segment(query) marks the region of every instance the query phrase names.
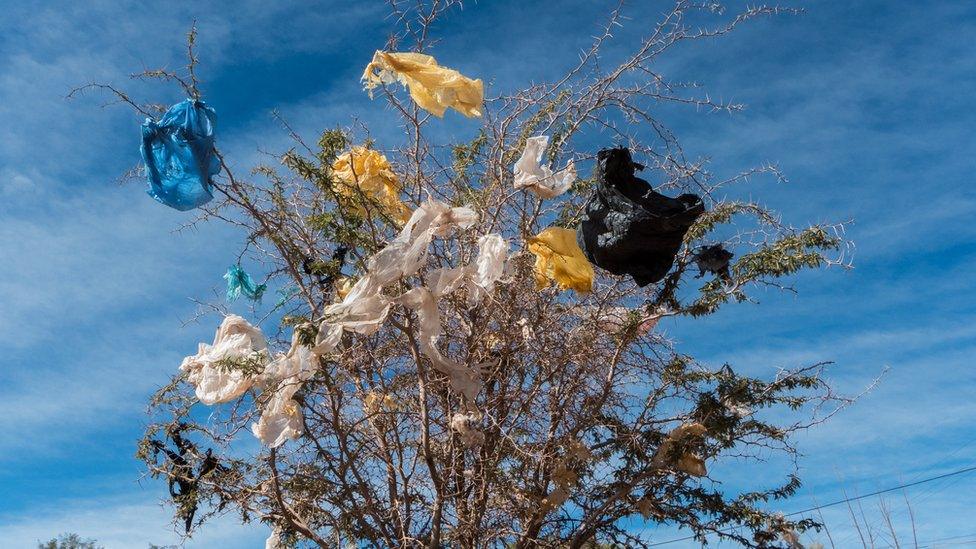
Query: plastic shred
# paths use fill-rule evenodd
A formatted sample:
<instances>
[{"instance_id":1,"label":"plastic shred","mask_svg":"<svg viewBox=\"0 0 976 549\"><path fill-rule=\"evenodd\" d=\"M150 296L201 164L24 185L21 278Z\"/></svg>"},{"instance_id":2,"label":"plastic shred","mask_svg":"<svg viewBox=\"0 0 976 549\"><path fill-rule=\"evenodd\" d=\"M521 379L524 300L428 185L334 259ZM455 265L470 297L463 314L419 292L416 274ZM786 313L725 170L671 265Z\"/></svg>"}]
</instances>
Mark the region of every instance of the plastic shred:
<instances>
[{"instance_id":1,"label":"plastic shred","mask_svg":"<svg viewBox=\"0 0 976 549\"><path fill-rule=\"evenodd\" d=\"M202 101L188 99L172 106L158 122L147 118L142 127L142 137L141 152L149 185L148 194L161 203L178 210L184 211L199 207L213 199L211 178L220 171L220 162L214 149L216 112Z\"/></svg>"},{"instance_id":2,"label":"plastic shred","mask_svg":"<svg viewBox=\"0 0 976 549\"><path fill-rule=\"evenodd\" d=\"M237 265L231 265L224 277L227 283L226 297L228 301L235 301L242 295L254 301L260 301L267 287L266 284L257 285L247 273Z\"/></svg>"},{"instance_id":3,"label":"plastic shred","mask_svg":"<svg viewBox=\"0 0 976 549\"><path fill-rule=\"evenodd\" d=\"M574 163L571 159L562 170L554 173L548 166L541 164L549 140L549 136L537 136L528 138L521 156L514 166L514 187L518 189L527 188L542 198L553 198L566 192L575 180L577 176Z\"/></svg>"},{"instance_id":4,"label":"plastic shred","mask_svg":"<svg viewBox=\"0 0 976 549\"><path fill-rule=\"evenodd\" d=\"M704 205L697 195L683 194L676 198L670 198L654 191L646 181L634 176L635 169L642 167L633 162L628 148L603 149L598 155L598 176L597 187L586 205L585 214L577 233L578 242L591 263L617 275L630 275L640 287L660 280L669 272L687 231L704 210Z\"/></svg>"},{"instance_id":5,"label":"plastic shred","mask_svg":"<svg viewBox=\"0 0 976 549\"><path fill-rule=\"evenodd\" d=\"M450 422L452 430L458 433L465 448L472 448L481 446L485 440L485 436L483 432L477 428L477 423L480 419L480 414L472 412L466 413L458 413L454 414Z\"/></svg>"},{"instance_id":6,"label":"plastic shred","mask_svg":"<svg viewBox=\"0 0 976 549\"><path fill-rule=\"evenodd\" d=\"M372 60L367 66L361 79L372 98L372 90L381 85L398 81L409 89L410 95L417 105L438 117L442 118L447 108L453 108L467 117L482 116L483 84L481 80L467 78L455 70L439 66L434 57L418 53L377 51Z\"/></svg>"}]
</instances>

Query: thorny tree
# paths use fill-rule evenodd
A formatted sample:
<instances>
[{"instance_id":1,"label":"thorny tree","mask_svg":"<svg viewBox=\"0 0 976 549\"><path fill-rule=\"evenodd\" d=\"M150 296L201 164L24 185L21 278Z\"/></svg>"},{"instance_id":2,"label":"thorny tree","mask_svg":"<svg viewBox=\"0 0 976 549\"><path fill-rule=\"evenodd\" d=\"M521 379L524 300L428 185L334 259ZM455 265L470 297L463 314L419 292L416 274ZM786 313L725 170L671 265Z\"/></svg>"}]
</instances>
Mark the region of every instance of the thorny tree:
<instances>
[{"instance_id":1,"label":"thorny tree","mask_svg":"<svg viewBox=\"0 0 976 549\"><path fill-rule=\"evenodd\" d=\"M240 256L265 266L268 280L294 290L260 322L278 325L276 344L284 351L293 329L306 346L313 343L325 307L336 301L337 280L362 276L366 259L395 237L402 224L368 196L338 196L332 166L337 157L356 143L384 151L402 184L401 199L413 210L429 196L454 206L470 205L480 219L474 226L434 240L424 269L386 290L391 296L425 284L432 269L468 264L475 253L478 235L500 232L513 246L505 277L481 306L470 307L463 288L439 301L444 333L438 346L456 362L480 366L484 386L473 402L452 391L446 377L432 368L418 344L418 319L413 311L396 305L377 334L345 334L336 352L316 358L315 374L297 394L305 434L275 449L243 455L237 444L266 403L255 389L233 402L206 409L180 374L151 400L153 418L139 451L152 476L168 479L177 517L189 532L223 512L267 523L281 543L330 547L351 543L372 547L643 547L651 542L634 528L639 523L680 525L701 540L717 535L755 548L792 544L796 533L817 525L806 519L793 522L767 510L769 502L791 496L801 484L794 473L771 485L761 480L746 493L729 493L693 464L778 451L795 457L792 435L822 421L851 400L835 395L820 377L824 363L782 370L768 380L741 376L733 366L707 367L646 325L663 316L690 322L728 303L749 301L749 290L769 286L788 289L781 279L802 269L845 264L842 225L792 228L757 203L716 198L734 194L734 184L758 173L782 178L772 165L725 178L713 177L704 160L687 158L674 135L653 113L660 105L685 104L697 110L738 111L740 105L712 101L694 85L672 83L655 69L658 59L683 42L720 37L751 19L793 11L765 6L729 14L718 3L678 0L628 55L618 58L603 51L625 19L621 6L613 10L590 47L564 77L486 100L481 131L469 142L446 146L428 140L429 126L449 123L420 110L398 86L381 90L404 131L399 146L373 142L365 128L327 130L311 145L282 121L296 143L275 166L261 166L243 177L224 156L216 187L220 199L204 208L202 219L233 223L248 234ZM525 240L550 225L575 228L594 180L583 178L564 196L549 201L513 188L512 166L530 135L552 135L545 159L554 164L570 159L591 166L595 151L573 149L574 142L629 146L656 188L702 194L708 210L689 231L672 270L660 283L639 289L630 279L599 272L592 294L536 288ZM457 1L390 2L397 28L385 46L386 51L431 51L433 22L458 8ZM694 281L694 251L719 240L737 253L729 280ZM192 31L187 72L148 71L139 75L178 83L192 97L199 97ZM477 409L470 428L482 431L484 442L468 448L450 422L457 412ZM95 84L146 115L160 108L134 101L117 87ZM680 425L704 436L668 437ZM255 364L230 362L225 367L246 370Z\"/></svg>"}]
</instances>

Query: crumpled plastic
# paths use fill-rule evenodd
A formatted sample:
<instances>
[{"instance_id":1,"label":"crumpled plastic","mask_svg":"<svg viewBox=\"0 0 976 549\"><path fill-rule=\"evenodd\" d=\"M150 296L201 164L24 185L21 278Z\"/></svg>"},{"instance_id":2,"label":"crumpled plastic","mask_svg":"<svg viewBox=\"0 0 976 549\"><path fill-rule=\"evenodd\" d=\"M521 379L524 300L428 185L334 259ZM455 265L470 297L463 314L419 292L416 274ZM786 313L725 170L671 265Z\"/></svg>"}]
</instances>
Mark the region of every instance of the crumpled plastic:
<instances>
[{"instance_id":1,"label":"crumpled plastic","mask_svg":"<svg viewBox=\"0 0 976 549\"><path fill-rule=\"evenodd\" d=\"M465 448L472 448L481 446L485 440L485 436L483 432L477 428L477 423L480 419L480 414L472 412L454 414L450 423L452 429L458 433Z\"/></svg>"},{"instance_id":2,"label":"crumpled plastic","mask_svg":"<svg viewBox=\"0 0 976 549\"><path fill-rule=\"evenodd\" d=\"M732 252L725 250L722 244L713 244L715 245L706 246L699 250L694 256L694 260L699 269L699 273L695 278L701 278L707 273L711 273L717 276L723 281L727 281L731 280L729 264L734 255Z\"/></svg>"},{"instance_id":3,"label":"crumpled plastic","mask_svg":"<svg viewBox=\"0 0 976 549\"><path fill-rule=\"evenodd\" d=\"M450 378L451 388L473 402L482 387L480 365L466 366L444 356L437 347L437 343L443 332L437 300L459 288L463 283L467 285L469 304L474 305L493 290L494 284L502 277L509 247L508 242L498 234L490 234L479 237L479 254L472 264L448 269L437 269L429 274L427 287L416 287L399 296L394 301L415 311L418 317L418 342L422 353L430 360L433 367Z\"/></svg>"},{"instance_id":4,"label":"crumpled plastic","mask_svg":"<svg viewBox=\"0 0 976 549\"><path fill-rule=\"evenodd\" d=\"M251 425L252 434L270 448L276 448L288 440L297 438L305 431L300 407L293 397L306 381L314 375L317 361L309 348L299 343L297 334L294 334L291 349L286 354L280 355L266 368L261 380L265 387L275 390L269 394L265 394L266 401L259 420Z\"/></svg>"},{"instance_id":5,"label":"crumpled plastic","mask_svg":"<svg viewBox=\"0 0 976 549\"><path fill-rule=\"evenodd\" d=\"M572 289L582 293L591 292L595 274L592 266L577 243L574 231L559 227L549 227L527 241L529 251L536 256L535 277L539 289L549 286L550 281L554 282L562 289Z\"/></svg>"},{"instance_id":6,"label":"crumpled plastic","mask_svg":"<svg viewBox=\"0 0 976 549\"><path fill-rule=\"evenodd\" d=\"M654 191L646 181L634 176L634 170L643 167L633 162L628 148L602 149L598 154L598 179L596 188L585 208L585 215L578 230L577 238L580 246L591 263L617 275L630 275L640 287L662 279L670 270L687 230L704 211L704 205L697 195L683 194L676 198L670 198Z\"/></svg>"},{"instance_id":7,"label":"crumpled plastic","mask_svg":"<svg viewBox=\"0 0 976 549\"><path fill-rule=\"evenodd\" d=\"M648 520L652 518L662 518L665 516L655 501L648 496L645 496L636 503L635 506L638 511L645 520Z\"/></svg>"},{"instance_id":8,"label":"crumpled plastic","mask_svg":"<svg viewBox=\"0 0 976 549\"><path fill-rule=\"evenodd\" d=\"M224 277L227 283L226 297L228 301L236 301L242 294L249 299L256 301L260 301L266 289L266 284L257 285L247 273L237 265L231 265Z\"/></svg>"},{"instance_id":9,"label":"crumpled plastic","mask_svg":"<svg viewBox=\"0 0 976 549\"><path fill-rule=\"evenodd\" d=\"M436 345L443 332L437 300L466 283L470 304L481 300L503 275L509 247L508 242L497 233L479 237L479 254L471 264L458 267L437 269L429 273L427 286L416 287L395 298L381 294L383 288L400 278L416 274L426 261L429 245L434 235L443 235L453 227L468 227L477 220L475 213L468 208L453 208L432 199L416 210L398 236L385 248L368 259L366 274L355 283L341 302L328 306L324 312L325 319L320 327L314 352L321 355L332 352L338 344L344 330L368 335L376 332L385 320L393 303L413 309L418 317L418 343L420 350L430 361L433 368L448 376L452 389L473 402L482 387L480 365L466 366L443 355Z\"/></svg>"},{"instance_id":10,"label":"crumpled plastic","mask_svg":"<svg viewBox=\"0 0 976 549\"><path fill-rule=\"evenodd\" d=\"M571 460L585 463L593 459L591 451L580 440L571 440L566 446L566 452L557 462L551 473L551 477L555 486L553 490L541 500L540 505L547 513L561 506L569 499L570 491L579 481L579 477L577 473L570 465Z\"/></svg>"},{"instance_id":11,"label":"crumpled plastic","mask_svg":"<svg viewBox=\"0 0 976 549\"><path fill-rule=\"evenodd\" d=\"M148 117L142 126L142 140L140 151L145 164L145 171L149 184L148 194L161 203L178 210L184 211L199 207L213 199L211 177L220 172L220 162L214 149L216 112L203 101L187 99L170 107L158 122Z\"/></svg>"},{"instance_id":12,"label":"crumpled plastic","mask_svg":"<svg viewBox=\"0 0 976 549\"><path fill-rule=\"evenodd\" d=\"M691 450L687 449L677 456L676 461L674 455L678 446L685 447L696 445L703 441L707 431L704 425L696 422L681 425L671 431L656 451L652 459L652 464L658 467L673 467L678 470L694 476L705 476L707 473L705 461Z\"/></svg>"},{"instance_id":13,"label":"crumpled plastic","mask_svg":"<svg viewBox=\"0 0 976 549\"><path fill-rule=\"evenodd\" d=\"M491 293L495 284L503 277L509 249L509 243L501 236L497 234L487 234L478 238L479 254L472 265L468 266L467 275L468 298L471 305L480 302L484 296Z\"/></svg>"},{"instance_id":14,"label":"crumpled plastic","mask_svg":"<svg viewBox=\"0 0 976 549\"><path fill-rule=\"evenodd\" d=\"M276 526L272 532L266 540L265 545L265 549L284 549L284 545L281 544L280 540L281 530Z\"/></svg>"},{"instance_id":15,"label":"crumpled plastic","mask_svg":"<svg viewBox=\"0 0 976 549\"><path fill-rule=\"evenodd\" d=\"M398 179L386 157L377 151L361 146L357 146L336 158L332 165L332 173L335 179L333 189L340 197L344 197L348 203L352 204L355 212L365 216L366 211L360 204L360 194L377 203L384 213L401 223L405 222L411 215L410 209L400 200L401 187Z\"/></svg>"},{"instance_id":16,"label":"crumpled plastic","mask_svg":"<svg viewBox=\"0 0 976 549\"><path fill-rule=\"evenodd\" d=\"M429 245L435 236L444 236L454 228L467 228L477 221L477 214L468 207L453 208L444 203L430 199L415 210L398 235L384 248L368 259L366 272L349 290L345 297L338 303L326 307L314 351L318 354L326 354L332 351L338 343L344 330L368 335L376 332L385 320L393 301L381 293L383 288L401 278L416 274L427 259Z\"/></svg>"},{"instance_id":17,"label":"crumpled plastic","mask_svg":"<svg viewBox=\"0 0 976 549\"><path fill-rule=\"evenodd\" d=\"M527 188L542 198L553 198L566 192L576 179L577 175L573 160L569 161L564 169L554 173L547 165L541 164L549 140L549 136L537 136L528 138L521 156L514 166L514 187L518 189Z\"/></svg>"},{"instance_id":18,"label":"crumpled plastic","mask_svg":"<svg viewBox=\"0 0 976 549\"><path fill-rule=\"evenodd\" d=\"M462 75L458 71L439 66L433 56L419 53L376 51L372 60L367 66L361 79L372 98L372 90L381 85L398 81L409 89L410 95L417 105L438 117L442 117L447 108L453 108L467 117L482 116L483 84L479 78L473 80Z\"/></svg>"},{"instance_id":19,"label":"crumpled plastic","mask_svg":"<svg viewBox=\"0 0 976 549\"><path fill-rule=\"evenodd\" d=\"M364 411L370 416L374 416L384 411L391 411L396 409L397 404L395 399L390 394L384 394L374 391L368 391L363 398Z\"/></svg>"},{"instance_id":20,"label":"crumpled plastic","mask_svg":"<svg viewBox=\"0 0 976 549\"><path fill-rule=\"evenodd\" d=\"M238 315L228 315L222 322L217 331L212 345L200 342L197 355L185 357L179 369L187 374L187 379L195 388L195 393L200 402L207 405L227 402L240 396L253 386L257 375L253 373L246 373L239 369L225 368L220 362L228 360L252 359L261 364L267 362L267 342L260 330Z\"/></svg>"}]
</instances>

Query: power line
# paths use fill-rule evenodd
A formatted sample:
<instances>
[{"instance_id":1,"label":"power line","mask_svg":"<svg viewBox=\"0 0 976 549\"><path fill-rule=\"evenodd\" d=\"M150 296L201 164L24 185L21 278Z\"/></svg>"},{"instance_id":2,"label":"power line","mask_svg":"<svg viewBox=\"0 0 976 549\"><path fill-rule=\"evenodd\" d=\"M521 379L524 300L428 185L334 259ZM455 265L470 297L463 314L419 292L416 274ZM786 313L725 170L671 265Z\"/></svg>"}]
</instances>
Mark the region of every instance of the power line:
<instances>
[{"instance_id":1,"label":"power line","mask_svg":"<svg viewBox=\"0 0 976 549\"><path fill-rule=\"evenodd\" d=\"M808 513L812 511L835 506L886 493L895 491L930 482L962 474L969 472L976 471L976 466L972 466L913 482L904 484L897 486L854 497L842 499L829 503L794 512L784 515L788 517ZM694 535L658 542L648 544L649 547L665 545L694 539ZM727 532L732 528L720 531Z\"/></svg>"}]
</instances>

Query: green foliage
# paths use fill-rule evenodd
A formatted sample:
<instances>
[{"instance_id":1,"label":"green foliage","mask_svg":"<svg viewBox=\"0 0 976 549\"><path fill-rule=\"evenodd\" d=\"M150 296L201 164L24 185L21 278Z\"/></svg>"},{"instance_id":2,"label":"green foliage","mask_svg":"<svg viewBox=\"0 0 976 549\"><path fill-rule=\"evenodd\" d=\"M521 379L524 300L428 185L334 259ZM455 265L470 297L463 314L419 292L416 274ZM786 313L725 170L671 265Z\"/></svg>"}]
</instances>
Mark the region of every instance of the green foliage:
<instances>
[{"instance_id":1,"label":"green foliage","mask_svg":"<svg viewBox=\"0 0 976 549\"><path fill-rule=\"evenodd\" d=\"M713 279L702 286L699 298L690 306L685 309L685 313L695 317L711 314L731 299L740 302L747 300L747 296L743 289L744 285L753 281L765 281L779 278L793 274L804 268L818 268L828 261L827 252L838 250L842 243L840 238L829 233L825 227L814 226L807 229L780 237L772 242L760 246L758 250L744 255L731 266L731 270L735 284L730 292L720 279Z\"/></svg>"},{"instance_id":2,"label":"green foliage","mask_svg":"<svg viewBox=\"0 0 976 549\"><path fill-rule=\"evenodd\" d=\"M96 540L92 539L82 539L79 535L72 533L64 533L46 542L37 544L38 549L104 549L102 546L98 545Z\"/></svg>"}]
</instances>

